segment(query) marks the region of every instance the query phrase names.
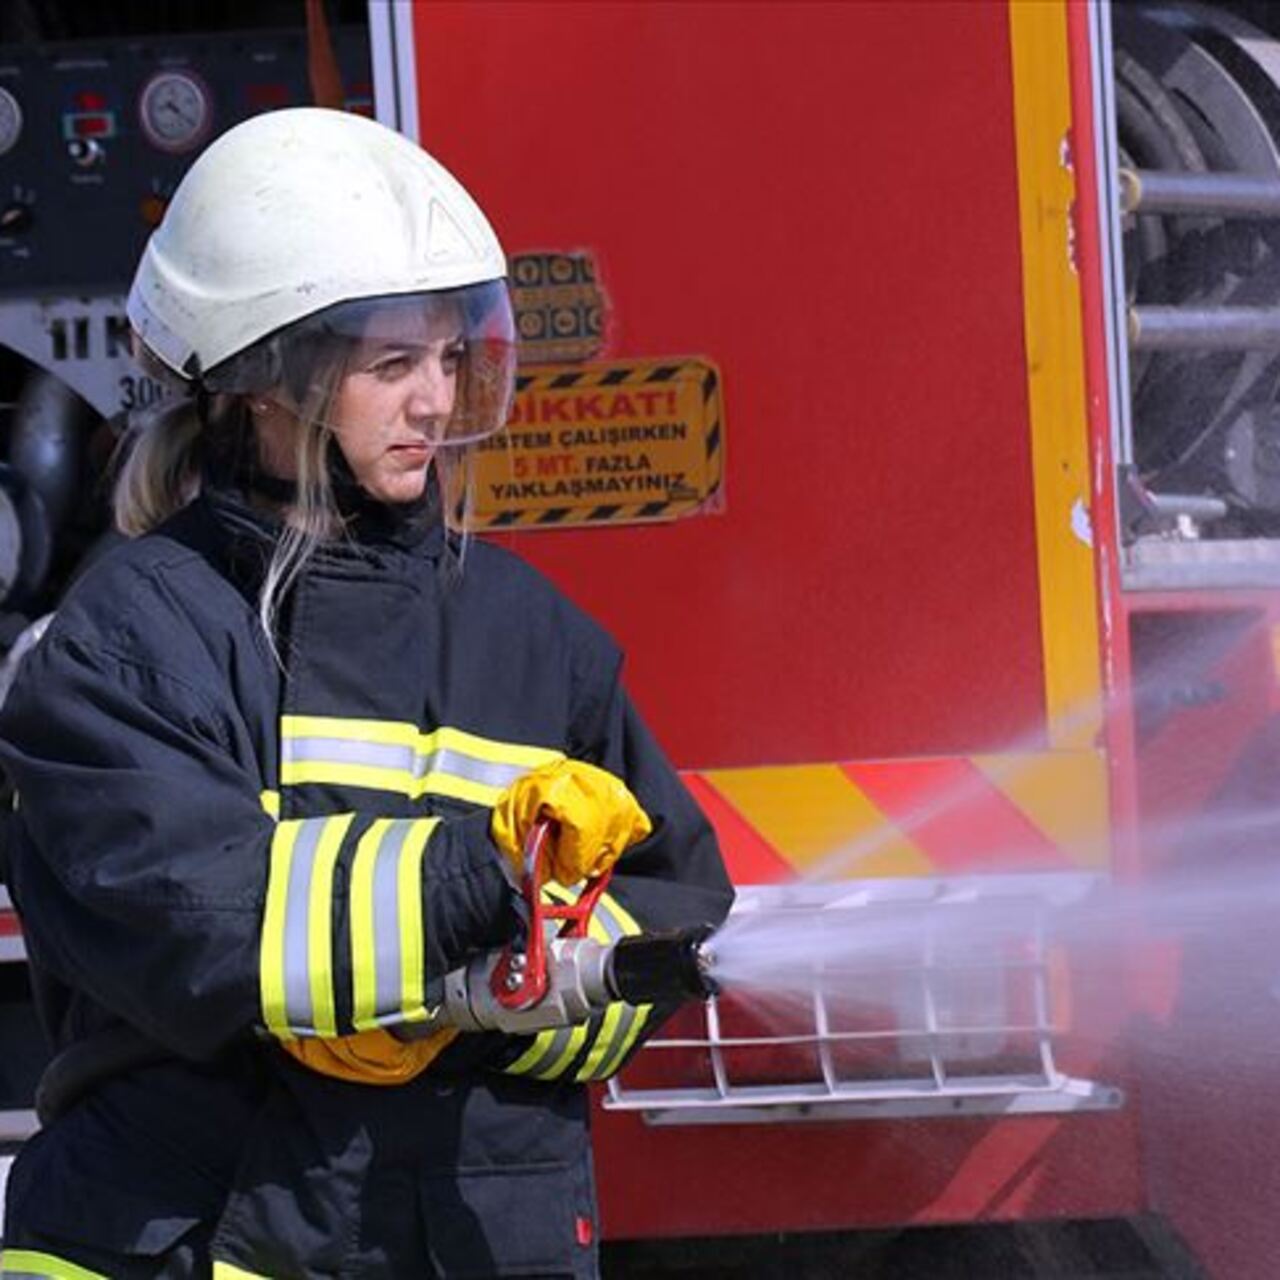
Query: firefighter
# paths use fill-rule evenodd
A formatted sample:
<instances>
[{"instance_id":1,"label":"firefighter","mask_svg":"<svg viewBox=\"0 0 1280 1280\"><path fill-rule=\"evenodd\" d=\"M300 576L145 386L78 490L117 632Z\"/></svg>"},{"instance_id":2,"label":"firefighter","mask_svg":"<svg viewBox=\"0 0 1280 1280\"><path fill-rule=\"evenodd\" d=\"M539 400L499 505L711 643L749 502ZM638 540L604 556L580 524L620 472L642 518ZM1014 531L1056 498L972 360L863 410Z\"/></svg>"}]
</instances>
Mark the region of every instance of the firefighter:
<instances>
[{"instance_id":1,"label":"firefighter","mask_svg":"<svg viewBox=\"0 0 1280 1280\"><path fill-rule=\"evenodd\" d=\"M550 875L565 887L617 864L592 926L607 936L722 920L732 896L711 831L633 709L619 681L620 652L600 629L517 557L460 531L469 446L503 426L513 389L514 335L502 251L484 215L448 171L402 137L357 116L309 108L260 115L223 135L194 164L144 253L127 306L142 358L180 382L186 397L140 427L116 486L117 522L134 535L80 578L23 668L0 718L0 757L20 796L8 876L27 940L39 1008L57 1052L40 1092L45 1128L23 1148L9 1176L4 1277L596 1275L597 1235L584 1084L613 1074L665 1013L616 1004L584 1025L523 1036L411 1032L437 1002L444 973L520 935L523 844L536 817L555 818Z\"/></svg>"}]
</instances>

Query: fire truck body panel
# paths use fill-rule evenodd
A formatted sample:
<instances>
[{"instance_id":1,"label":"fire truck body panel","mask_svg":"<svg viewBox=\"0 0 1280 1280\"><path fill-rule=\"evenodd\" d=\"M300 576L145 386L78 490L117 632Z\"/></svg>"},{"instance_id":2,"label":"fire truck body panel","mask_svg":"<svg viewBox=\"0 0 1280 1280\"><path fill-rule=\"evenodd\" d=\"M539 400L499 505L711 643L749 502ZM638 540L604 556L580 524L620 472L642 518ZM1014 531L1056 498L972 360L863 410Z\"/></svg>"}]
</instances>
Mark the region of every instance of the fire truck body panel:
<instances>
[{"instance_id":1,"label":"fire truck body panel","mask_svg":"<svg viewBox=\"0 0 1280 1280\"><path fill-rule=\"evenodd\" d=\"M416 11L421 141L469 174L514 254L532 248L590 248L610 302L612 355L708 355L724 372L727 469L724 514L658 526L510 535L510 542L567 586L629 646L629 679L660 737L681 765L716 767L972 752L1045 736L1006 12L1001 7L610 5L560 15L534 5L438 5ZM935 105L945 100L952 118L940 128Z\"/></svg>"},{"instance_id":2,"label":"fire truck body panel","mask_svg":"<svg viewBox=\"0 0 1280 1280\"><path fill-rule=\"evenodd\" d=\"M829 879L1108 865L1106 782L1097 742L1100 689L1080 309L1070 212L1074 186L1065 11L1046 5L1043 17L1000 6L595 6L560 24L539 6L438 4L413 9L420 141L467 174L503 229L509 251L589 249L611 306L610 356L709 355L724 375L727 470L724 511L659 526L499 534L568 588L624 641L636 697L716 825L739 884L785 881L800 872ZM930 1099L919 1119L899 1099L872 1122L797 1120L797 1107L743 1113L761 1123L665 1127L605 1110L596 1125L605 1230L613 1236L684 1235L1137 1212L1144 1202L1133 1113L970 1116L974 1097ZM985 1109L1049 1109L1057 1104L1013 1091ZM1077 1067L1123 1080L1124 1065L1104 1052ZM1050 811L1064 796L1089 829L1067 832ZM1043 759L1052 782L1025 785L1030 759ZM920 821L938 795L952 796L944 820Z\"/></svg>"}]
</instances>

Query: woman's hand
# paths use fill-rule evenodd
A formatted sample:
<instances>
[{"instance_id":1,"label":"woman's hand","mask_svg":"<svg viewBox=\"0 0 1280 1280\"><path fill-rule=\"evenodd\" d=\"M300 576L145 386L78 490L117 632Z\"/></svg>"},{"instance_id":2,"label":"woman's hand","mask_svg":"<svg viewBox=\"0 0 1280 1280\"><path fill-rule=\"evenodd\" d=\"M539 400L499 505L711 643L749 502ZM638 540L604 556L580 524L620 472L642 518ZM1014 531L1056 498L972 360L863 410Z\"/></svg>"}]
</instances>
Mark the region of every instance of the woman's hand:
<instances>
[{"instance_id":1,"label":"woman's hand","mask_svg":"<svg viewBox=\"0 0 1280 1280\"><path fill-rule=\"evenodd\" d=\"M525 843L536 821L546 819L553 824L547 838L543 877L567 886L608 871L630 845L650 835L652 823L624 783L613 774L585 762L565 759L541 767L519 778L501 796L490 819L493 838L521 879L525 872Z\"/></svg>"}]
</instances>

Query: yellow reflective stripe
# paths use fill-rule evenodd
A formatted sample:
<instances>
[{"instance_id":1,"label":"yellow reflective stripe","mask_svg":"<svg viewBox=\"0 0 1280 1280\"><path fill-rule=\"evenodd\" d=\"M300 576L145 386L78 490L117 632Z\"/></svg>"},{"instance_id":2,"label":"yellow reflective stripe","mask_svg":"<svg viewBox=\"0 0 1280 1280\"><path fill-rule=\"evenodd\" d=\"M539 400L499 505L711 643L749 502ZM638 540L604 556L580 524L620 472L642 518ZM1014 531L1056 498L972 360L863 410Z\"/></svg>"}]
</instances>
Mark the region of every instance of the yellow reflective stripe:
<instances>
[{"instance_id":1,"label":"yellow reflective stripe","mask_svg":"<svg viewBox=\"0 0 1280 1280\"><path fill-rule=\"evenodd\" d=\"M420 731L412 723L367 721L320 717L284 716L282 720L282 739L292 741L312 738L409 749L422 757L440 751L452 751L493 764L530 769L563 757L563 752L551 748L485 738L450 726L441 726L429 732ZM294 761L292 768L302 763Z\"/></svg>"},{"instance_id":2,"label":"yellow reflective stripe","mask_svg":"<svg viewBox=\"0 0 1280 1280\"><path fill-rule=\"evenodd\" d=\"M588 1029L586 1025L580 1025L572 1028L564 1050L557 1058L544 1069L530 1073L537 1079L550 1080L562 1074L580 1051L586 1039Z\"/></svg>"},{"instance_id":3,"label":"yellow reflective stripe","mask_svg":"<svg viewBox=\"0 0 1280 1280\"><path fill-rule=\"evenodd\" d=\"M614 1002L607 1007L600 1028L590 1052L574 1077L579 1081L585 1081L593 1078L596 1071L611 1048L626 1006L620 1002Z\"/></svg>"},{"instance_id":4,"label":"yellow reflective stripe","mask_svg":"<svg viewBox=\"0 0 1280 1280\"><path fill-rule=\"evenodd\" d=\"M570 888L554 882L548 882L542 888L541 892L544 900L548 899L559 905L572 905L580 898L583 881ZM593 940L604 943L615 940L594 910L588 920L588 934Z\"/></svg>"},{"instance_id":5,"label":"yellow reflective stripe","mask_svg":"<svg viewBox=\"0 0 1280 1280\"><path fill-rule=\"evenodd\" d=\"M226 1262L213 1260L212 1280L272 1280L269 1276L263 1273L252 1272Z\"/></svg>"},{"instance_id":6,"label":"yellow reflective stripe","mask_svg":"<svg viewBox=\"0 0 1280 1280\"><path fill-rule=\"evenodd\" d=\"M410 770L347 762L328 762L320 760L287 761L282 764L282 781L288 785L323 784L358 786L365 789L387 791L414 800L428 794L463 800L490 808L506 789L506 785L487 784L442 771L431 771L417 779Z\"/></svg>"},{"instance_id":7,"label":"yellow reflective stripe","mask_svg":"<svg viewBox=\"0 0 1280 1280\"><path fill-rule=\"evenodd\" d=\"M377 819L361 837L352 863L350 928L353 984L353 1026L358 1030L367 1030L377 1025L377 952L374 925L374 872L379 844L391 824L391 819Z\"/></svg>"},{"instance_id":8,"label":"yellow reflective stripe","mask_svg":"<svg viewBox=\"0 0 1280 1280\"><path fill-rule=\"evenodd\" d=\"M570 889L553 881L549 881L543 885L543 897L564 906L570 906L582 897L582 880ZM597 942L612 942L622 935L612 932L596 912L592 910L586 921L586 933ZM605 892L600 898L602 902L608 896ZM634 932L639 933L641 929L637 927ZM595 908L599 908L598 901Z\"/></svg>"},{"instance_id":9,"label":"yellow reflective stripe","mask_svg":"<svg viewBox=\"0 0 1280 1280\"><path fill-rule=\"evenodd\" d=\"M344 738L349 740L388 745L414 746L421 734L418 728L410 722L402 722L294 715L284 715L281 720L282 736L296 738L305 737Z\"/></svg>"},{"instance_id":10,"label":"yellow reflective stripe","mask_svg":"<svg viewBox=\"0 0 1280 1280\"><path fill-rule=\"evenodd\" d=\"M430 818L415 822L402 847L398 872L398 914L400 923L402 1012L406 1021L421 1021L427 1018L425 998L425 944L422 914L422 865L425 845L440 819Z\"/></svg>"},{"instance_id":11,"label":"yellow reflective stripe","mask_svg":"<svg viewBox=\"0 0 1280 1280\"><path fill-rule=\"evenodd\" d=\"M322 784L343 784L393 792L412 798L415 784L412 774L407 770L346 762L308 761L286 761L281 766L282 782L287 785Z\"/></svg>"},{"instance_id":12,"label":"yellow reflective stripe","mask_svg":"<svg viewBox=\"0 0 1280 1280\"><path fill-rule=\"evenodd\" d=\"M537 1064L545 1054L549 1052L555 1041L558 1029L552 1028L539 1032L528 1049L504 1069L507 1073L524 1074Z\"/></svg>"},{"instance_id":13,"label":"yellow reflective stripe","mask_svg":"<svg viewBox=\"0 0 1280 1280\"><path fill-rule=\"evenodd\" d=\"M451 749L493 763L533 769L564 757L562 752L548 748L505 742L483 738L465 731L443 726L422 737L419 749L422 753L436 749Z\"/></svg>"},{"instance_id":14,"label":"yellow reflective stripe","mask_svg":"<svg viewBox=\"0 0 1280 1280\"><path fill-rule=\"evenodd\" d=\"M599 1079L607 1079L616 1073L626 1054L630 1051L651 1014L653 1006L649 1004L634 1007L634 1016L630 1027L621 1038L615 1050L599 1068L594 1078Z\"/></svg>"},{"instance_id":15,"label":"yellow reflective stripe","mask_svg":"<svg viewBox=\"0 0 1280 1280\"><path fill-rule=\"evenodd\" d=\"M449 726L440 726L429 732L423 731L410 722L381 721L318 716L286 715L281 719L282 735L288 738L328 738L382 745L411 747L420 755L442 748L452 749L489 762L532 768L562 756L562 752L542 747L491 739Z\"/></svg>"},{"instance_id":16,"label":"yellow reflective stripe","mask_svg":"<svg viewBox=\"0 0 1280 1280\"><path fill-rule=\"evenodd\" d=\"M0 1276L9 1277L15 1280L30 1278L34 1280L108 1280L108 1277L51 1254L29 1250L7 1249L0 1253Z\"/></svg>"},{"instance_id":17,"label":"yellow reflective stripe","mask_svg":"<svg viewBox=\"0 0 1280 1280\"><path fill-rule=\"evenodd\" d=\"M293 1034L288 1023L285 977L285 933L287 900L293 850L301 824L292 820L277 827L271 846L269 858L269 872L260 947L260 995L265 1026L274 1034L283 1039L293 1039Z\"/></svg>"},{"instance_id":18,"label":"yellow reflective stripe","mask_svg":"<svg viewBox=\"0 0 1280 1280\"><path fill-rule=\"evenodd\" d=\"M467 801L484 807L493 807L507 788L503 785L485 784L446 773L431 772L415 783L411 797L416 799L428 794Z\"/></svg>"},{"instance_id":19,"label":"yellow reflective stripe","mask_svg":"<svg viewBox=\"0 0 1280 1280\"><path fill-rule=\"evenodd\" d=\"M415 799L429 793L491 806L514 778L541 765L563 758L563 752L549 748L494 740L444 725L426 734L410 723L293 715L282 717L281 783L285 785L334 784L389 791Z\"/></svg>"},{"instance_id":20,"label":"yellow reflective stripe","mask_svg":"<svg viewBox=\"0 0 1280 1280\"><path fill-rule=\"evenodd\" d=\"M317 847L310 885L308 912L308 959L314 1027L318 1036L337 1036L333 967L333 893L334 870L343 840L355 815L347 813L334 816L325 822Z\"/></svg>"},{"instance_id":21,"label":"yellow reflective stripe","mask_svg":"<svg viewBox=\"0 0 1280 1280\"><path fill-rule=\"evenodd\" d=\"M262 809L273 819L279 819L281 798L279 792L274 790L263 790L260 794L259 799Z\"/></svg>"},{"instance_id":22,"label":"yellow reflective stripe","mask_svg":"<svg viewBox=\"0 0 1280 1280\"><path fill-rule=\"evenodd\" d=\"M607 1078L616 1068L637 1037L648 1016L649 1006L636 1008L621 1001L608 1005L590 1051L575 1077L578 1081ZM641 931L637 922L616 899L606 893L601 895L591 919L591 936L606 942L618 941L618 937L637 934Z\"/></svg>"},{"instance_id":23,"label":"yellow reflective stripe","mask_svg":"<svg viewBox=\"0 0 1280 1280\"><path fill-rule=\"evenodd\" d=\"M616 898L607 892L602 894L596 909L604 908L614 919L620 927L624 935L635 935L642 932L641 926Z\"/></svg>"}]
</instances>

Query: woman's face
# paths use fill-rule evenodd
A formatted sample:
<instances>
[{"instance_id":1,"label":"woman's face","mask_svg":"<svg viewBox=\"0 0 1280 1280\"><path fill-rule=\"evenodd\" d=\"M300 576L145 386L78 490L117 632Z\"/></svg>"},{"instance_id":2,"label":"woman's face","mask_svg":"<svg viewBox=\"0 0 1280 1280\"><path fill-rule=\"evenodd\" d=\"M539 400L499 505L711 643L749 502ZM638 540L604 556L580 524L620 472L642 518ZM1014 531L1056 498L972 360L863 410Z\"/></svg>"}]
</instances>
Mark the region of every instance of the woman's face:
<instances>
[{"instance_id":1,"label":"woman's face","mask_svg":"<svg viewBox=\"0 0 1280 1280\"><path fill-rule=\"evenodd\" d=\"M423 494L428 468L455 404L459 365L464 352L462 316L456 307L421 309L393 305L373 313L338 388L329 417L337 442L355 479L372 498L389 503L411 502Z\"/></svg>"}]
</instances>

